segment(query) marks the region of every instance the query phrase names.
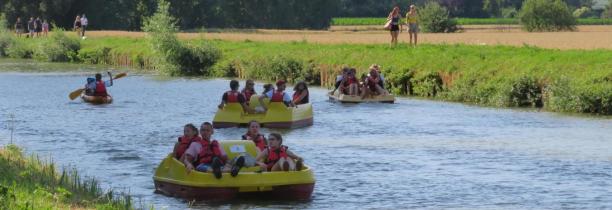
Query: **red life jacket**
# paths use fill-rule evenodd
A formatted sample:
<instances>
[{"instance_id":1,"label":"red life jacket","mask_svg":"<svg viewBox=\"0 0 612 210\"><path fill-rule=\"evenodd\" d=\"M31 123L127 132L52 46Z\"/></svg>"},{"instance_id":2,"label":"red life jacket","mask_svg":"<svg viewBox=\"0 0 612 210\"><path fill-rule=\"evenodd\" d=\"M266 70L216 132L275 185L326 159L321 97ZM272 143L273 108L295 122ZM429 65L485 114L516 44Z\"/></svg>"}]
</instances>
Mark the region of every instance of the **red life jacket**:
<instances>
[{"instance_id":1,"label":"red life jacket","mask_svg":"<svg viewBox=\"0 0 612 210\"><path fill-rule=\"evenodd\" d=\"M108 94L106 90L106 87L104 81L99 80L101 81L96 81L96 88L94 94L94 96L104 96L102 97L108 96Z\"/></svg>"},{"instance_id":2,"label":"red life jacket","mask_svg":"<svg viewBox=\"0 0 612 210\"><path fill-rule=\"evenodd\" d=\"M256 146L256 147L260 149L260 151L263 151L266 147L265 137L263 135L259 134L258 133L255 139L253 139L248 133L242 136L243 140L250 140L254 142Z\"/></svg>"},{"instance_id":3,"label":"red life jacket","mask_svg":"<svg viewBox=\"0 0 612 210\"><path fill-rule=\"evenodd\" d=\"M175 154L175 156L178 160L183 155L190 145L193 142L201 140L202 139L198 136L192 137L194 138L189 139L185 136L181 136L183 137L179 137L178 140L179 144L177 150Z\"/></svg>"},{"instance_id":4,"label":"red life jacket","mask_svg":"<svg viewBox=\"0 0 612 210\"><path fill-rule=\"evenodd\" d=\"M288 157L286 152L288 148L287 146L282 146L279 148L268 147L268 155L267 159L266 164L271 164L276 163L279 159L284 157L284 158Z\"/></svg>"},{"instance_id":5,"label":"red life jacket","mask_svg":"<svg viewBox=\"0 0 612 210\"><path fill-rule=\"evenodd\" d=\"M270 102L283 102L283 100L284 92L282 91L274 91L270 100Z\"/></svg>"},{"instance_id":6,"label":"red life jacket","mask_svg":"<svg viewBox=\"0 0 612 210\"><path fill-rule=\"evenodd\" d=\"M238 97L240 93L236 91L228 91L226 92L227 96L227 101L225 102L230 103L237 103L239 102Z\"/></svg>"},{"instance_id":7,"label":"red life jacket","mask_svg":"<svg viewBox=\"0 0 612 210\"><path fill-rule=\"evenodd\" d=\"M367 84L369 89L373 91L376 91L376 86L379 82L381 80L377 77L374 77L370 76L366 79L368 80Z\"/></svg>"},{"instance_id":8,"label":"red life jacket","mask_svg":"<svg viewBox=\"0 0 612 210\"><path fill-rule=\"evenodd\" d=\"M309 94L305 94L307 95L299 101L297 101L297 100L301 94L301 92L297 92L296 90L293 95L293 99L294 103L299 105L300 104L304 104L309 102ZM303 91L305 91L304 89Z\"/></svg>"},{"instance_id":9,"label":"red life jacket","mask_svg":"<svg viewBox=\"0 0 612 210\"><path fill-rule=\"evenodd\" d=\"M216 140L212 140L212 141L200 139L198 142L202 145L202 149L200 151L198 155L199 160L197 162L201 164L211 164L214 157L215 157L219 158L222 162L223 164L224 160L222 156L221 149L219 144Z\"/></svg>"},{"instance_id":10,"label":"red life jacket","mask_svg":"<svg viewBox=\"0 0 612 210\"><path fill-rule=\"evenodd\" d=\"M246 102L247 100L247 105L248 103L249 102L251 97L254 93L254 91L245 89L243 89L242 93L245 97Z\"/></svg>"}]
</instances>

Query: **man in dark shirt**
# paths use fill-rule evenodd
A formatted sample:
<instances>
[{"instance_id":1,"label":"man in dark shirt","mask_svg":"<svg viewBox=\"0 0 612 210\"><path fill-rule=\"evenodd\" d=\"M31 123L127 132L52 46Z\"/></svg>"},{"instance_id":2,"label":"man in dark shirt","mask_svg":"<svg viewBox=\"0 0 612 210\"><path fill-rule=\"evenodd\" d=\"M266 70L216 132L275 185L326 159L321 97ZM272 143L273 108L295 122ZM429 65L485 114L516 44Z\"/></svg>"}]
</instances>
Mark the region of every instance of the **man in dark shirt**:
<instances>
[{"instance_id":1,"label":"man in dark shirt","mask_svg":"<svg viewBox=\"0 0 612 210\"><path fill-rule=\"evenodd\" d=\"M29 33L29 37L34 37L35 27L35 22L33 17L31 17L27 24L28 31Z\"/></svg>"},{"instance_id":2,"label":"man in dark shirt","mask_svg":"<svg viewBox=\"0 0 612 210\"><path fill-rule=\"evenodd\" d=\"M239 87L239 82L236 80L231 80L230 82L230 86L231 90L224 93L222 97L222 100L218 107L219 109L223 109L223 108L226 104L233 103L237 103L241 104L242 107L244 112L250 112L250 108L246 105L246 100L243 94L238 91Z\"/></svg>"}]
</instances>

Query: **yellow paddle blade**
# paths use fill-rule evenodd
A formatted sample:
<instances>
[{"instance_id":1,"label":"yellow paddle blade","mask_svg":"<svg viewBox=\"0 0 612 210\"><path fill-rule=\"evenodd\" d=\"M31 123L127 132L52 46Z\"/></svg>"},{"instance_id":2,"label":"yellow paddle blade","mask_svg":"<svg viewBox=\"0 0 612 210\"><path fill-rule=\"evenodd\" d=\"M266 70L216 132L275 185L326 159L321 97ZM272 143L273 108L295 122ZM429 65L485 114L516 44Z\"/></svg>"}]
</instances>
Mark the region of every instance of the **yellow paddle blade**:
<instances>
[{"instance_id":1,"label":"yellow paddle blade","mask_svg":"<svg viewBox=\"0 0 612 210\"><path fill-rule=\"evenodd\" d=\"M80 96L81 94L85 89L86 88L82 88L78 89L70 93L69 96L70 100L73 100Z\"/></svg>"},{"instance_id":2,"label":"yellow paddle blade","mask_svg":"<svg viewBox=\"0 0 612 210\"><path fill-rule=\"evenodd\" d=\"M127 73L120 73L116 75L115 75L113 79L117 79L127 76Z\"/></svg>"}]
</instances>

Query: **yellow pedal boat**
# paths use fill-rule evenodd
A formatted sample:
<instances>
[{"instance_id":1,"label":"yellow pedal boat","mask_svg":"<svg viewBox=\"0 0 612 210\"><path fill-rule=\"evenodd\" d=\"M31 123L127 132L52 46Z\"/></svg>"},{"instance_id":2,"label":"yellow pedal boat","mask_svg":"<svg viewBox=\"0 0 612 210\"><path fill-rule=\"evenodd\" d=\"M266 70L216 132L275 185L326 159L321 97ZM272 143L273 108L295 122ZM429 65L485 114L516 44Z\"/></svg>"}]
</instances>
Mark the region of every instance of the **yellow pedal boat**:
<instances>
[{"instance_id":1,"label":"yellow pedal boat","mask_svg":"<svg viewBox=\"0 0 612 210\"><path fill-rule=\"evenodd\" d=\"M267 99L263 102L266 103L268 110L264 113L245 113L240 104L236 103L226 104L224 108L217 111L213 120L213 124L214 128L221 128L245 126L251 121L254 120L258 121L263 127L272 128L296 128L309 126L313 124L313 111L311 103L298 105L297 107L288 107L281 102L271 102ZM254 95L250 98L250 102L249 106L253 109L259 106L258 95Z\"/></svg>"},{"instance_id":2,"label":"yellow pedal boat","mask_svg":"<svg viewBox=\"0 0 612 210\"><path fill-rule=\"evenodd\" d=\"M261 172L260 166L250 167L243 167L237 176L233 177L228 173L223 173L221 179L216 179L212 173L207 173L195 171L187 173L184 164L174 158L172 152L163 160L157 168L153 177L156 192L164 194L169 196L182 198L190 200L226 200L244 197L257 197L286 200L309 200L314 189L315 181L313 171L305 164L301 171ZM239 140L229 140L227 141L219 141L228 156L229 160L241 154L247 153L254 157L256 154L255 144L251 141Z\"/></svg>"},{"instance_id":3,"label":"yellow pedal boat","mask_svg":"<svg viewBox=\"0 0 612 210\"><path fill-rule=\"evenodd\" d=\"M105 97L101 96L94 96L82 95L81 98L83 101L88 103L95 104L108 104L112 103L112 97L109 95Z\"/></svg>"},{"instance_id":4,"label":"yellow pedal boat","mask_svg":"<svg viewBox=\"0 0 612 210\"><path fill-rule=\"evenodd\" d=\"M362 99L361 96L354 96L342 94L341 92L337 90L332 94L331 90L328 94L327 94L330 100L337 101L344 103L354 103L373 102L390 103L394 103L395 99L394 95L393 94L370 96Z\"/></svg>"}]
</instances>

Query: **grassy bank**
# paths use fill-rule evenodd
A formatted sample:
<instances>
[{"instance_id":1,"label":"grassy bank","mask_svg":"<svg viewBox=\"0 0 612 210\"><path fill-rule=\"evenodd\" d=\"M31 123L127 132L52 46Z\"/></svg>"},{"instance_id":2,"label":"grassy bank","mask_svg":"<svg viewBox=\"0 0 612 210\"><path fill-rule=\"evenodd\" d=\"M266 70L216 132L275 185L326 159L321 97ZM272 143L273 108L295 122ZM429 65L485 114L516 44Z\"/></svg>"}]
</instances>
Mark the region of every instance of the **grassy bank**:
<instances>
[{"instance_id":1,"label":"grassy bank","mask_svg":"<svg viewBox=\"0 0 612 210\"><path fill-rule=\"evenodd\" d=\"M558 50L542 49L528 46L520 47L460 45L420 45L415 48L403 45L394 48L379 44L316 44L304 42L259 42L245 41L239 42L212 40L212 44L216 45L222 52L221 60L214 65L208 76L250 78L264 80L274 80L278 78L287 78L291 81L305 80L313 84L329 85L342 66L346 65L358 68L360 73L364 73L368 66L374 63L382 65L388 87L394 92L400 94L427 97L443 100L472 103L489 106L510 107L540 107L550 111L606 114L612 114L612 59L612 50ZM116 64L153 69L149 61L151 53L144 38L105 37L83 40L75 62ZM188 45L203 45L205 41L199 39L186 41Z\"/></svg>"},{"instance_id":2,"label":"grassy bank","mask_svg":"<svg viewBox=\"0 0 612 210\"><path fill-rule=\"evenodd\" d=\"M519 19L507 18L457 18L457 25L519 25ZM354 17L349 18L333 18L331 24L331 25L336 26L344 26L367 25L383 25L386 21L385 17ZM577 19L577 25L612 25L612 19L583 18L579 18L581 19ZM401 20L404 24L405 19Z\"/></svg>"},{"instance_id":3,"label":"grassy bank","mask_svg":"<svg viewBox=\"0 0 612 210\"><path fill-rule=\"evenodd\" d=\"M92 178L84 178L79 175L76 169L62 170L62 173L58 172L54 163L43 161L36 156L28 156L24 155L20 148L14 145L9 145L4 148L0 147L0 209L115 209L133 209L130 196L128 195L118 195L112 192L104 192L99 186L98 182Z\"/></svg>"}]
</instances>

